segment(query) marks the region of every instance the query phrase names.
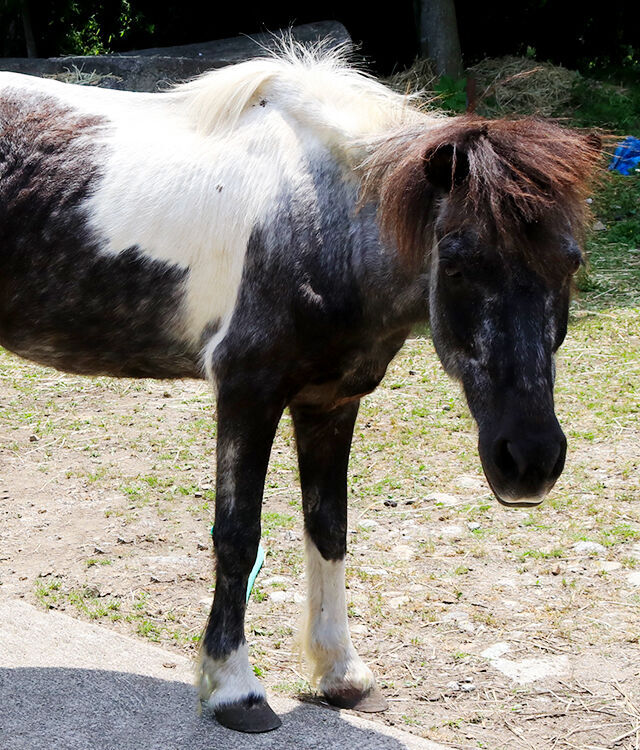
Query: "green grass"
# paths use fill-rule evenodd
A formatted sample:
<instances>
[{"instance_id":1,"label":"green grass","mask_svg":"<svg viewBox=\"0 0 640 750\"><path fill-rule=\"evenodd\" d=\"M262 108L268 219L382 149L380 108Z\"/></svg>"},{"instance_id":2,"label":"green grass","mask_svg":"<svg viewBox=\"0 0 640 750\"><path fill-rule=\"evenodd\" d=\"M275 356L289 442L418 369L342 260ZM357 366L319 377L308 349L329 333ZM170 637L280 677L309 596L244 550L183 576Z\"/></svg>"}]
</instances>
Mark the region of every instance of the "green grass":
<instances>
[{"instance_id":1,"label":"green grass","mask_svg":"<svg viewBox=\"0 0 640 750\"><path fill-rule=\"evenodd\" d=\"M636 83L627 83L621 86L591 78L580 78L574 86L569 111L562 113L569 116L572 123L580 127L603 128L619 134L640 135L640 86Z\"/></svg>"},{"instance_id":2,"label":"green grass","mask_svg":"<svg viewBox=\"0 0 640 750\"><path fill-rule=\"evenodd\" d=\"M605 226L604 230L591 232L586 247L588 259L587 265L577 278L578 302L581 307L588 310L631 307L636 309L640 303L640 173L625 176L609 172L603 179L600 187L594 194L592 207L594 217Z\"/></svg>"}]
</instances>

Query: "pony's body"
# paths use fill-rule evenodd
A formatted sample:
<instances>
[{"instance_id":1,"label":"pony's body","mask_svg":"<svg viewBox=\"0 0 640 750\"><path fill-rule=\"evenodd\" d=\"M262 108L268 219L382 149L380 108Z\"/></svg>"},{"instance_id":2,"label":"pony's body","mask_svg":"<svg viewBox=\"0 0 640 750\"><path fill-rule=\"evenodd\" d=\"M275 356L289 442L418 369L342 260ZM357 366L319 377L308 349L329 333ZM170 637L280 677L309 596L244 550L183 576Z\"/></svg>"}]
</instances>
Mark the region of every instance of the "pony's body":
<instances>
[{"instance_id":1,"label":"pony's body","mask_svg":"<svg viewBox=\"0 0 640 750\"><path fill-rule=\"evenodd\" d=\"M336 217L334 232L350 234L358 184L344 179L358 153L339 128L351 128L351 138L367 135L365 126L336 112L335 122L324 120L315 128L310 108L331 73L307 77L293 107L286 99L292 72L283 61L270 60L231 68L167 94L152 95L88 88L10 74L0 75L0 112L5 156L0 191L3 214L2 273L21 280L9 296L15 306L0 319L1 344L28 358L75 372L158 377L198 376L211 366L210 355L228 327L235 306L250 237L266 226L273 232L277 216L289 231L314 233L314 223L326 220L326 189L335 183L341 196L331 195ZM11 268L21 254L10 245L23 238L28 224L48 240L41 263L47 267L48 289L37 291L26 286L28 276ZM358 220L358 253L378 252L371 212ZM389 92L388 103L392 110L374 124L380 130L402 117L402 103ZM326 253L341 249L345 239L337 236L333 248L324 236L313 250L321 263L331 265ZM294 256L312 251L299 240L281 251L284 266L296 264ZM247 88L233 113L215 103L224 102L243 85ZM92 336L74 335L79 321L86 333L83 311L93 312ZM124 294L138 306L118 314ZM154 322L139 316L141 307L154 315ZM6 224L24 220L23 233ZM54 152L57 156L52 168L44 169ZM385 90L370 83L382 100ZM74 273L85 276L79 286ZM204 361L203 346L211 344Z\"/></svg>"},{"instance_id":2,"label":"pony's body","mask_svg":"<svg viewBox=\"0 0 640 750\"><path fill-rule=\"evenodd\" d=\"M244 592L259 540L262 490L272 439L284 407L290 407L296 431L307 536L308 613L305 645L322 690L335 704L373 710L382 707L372 676L353 649L347 627L343 585L346 544L346 469L359 398L375 388L415 322L431 317L436 347L448 371L461 380L480 430L480 449L487 476L502 503L539 502L563 469L564 439L553 414L553 353L564 336L570 276L576 265L571 233L576 230L577 196L595 156L577 158L579 135L565 136L578 166L566 167L554 151L562 131L530 122L530 136L521 126L441 119L420 114L397 95L330 58L253 61L209 75L164 94L146 95L85 88L9 74L0 74L0 344L30 359L74 372L139 377L210 377L218 390L218 466L215 537L218 564L215 602L203 641L201 690L223 724L257 732L278 724L248 663L243 627ZM523 151L523 138L549 173L557 170L549 187ZM553 274L528 251L547 242ZM461 185L468 185L469 205L461 208Z\"/></svg>"}]
</instances>

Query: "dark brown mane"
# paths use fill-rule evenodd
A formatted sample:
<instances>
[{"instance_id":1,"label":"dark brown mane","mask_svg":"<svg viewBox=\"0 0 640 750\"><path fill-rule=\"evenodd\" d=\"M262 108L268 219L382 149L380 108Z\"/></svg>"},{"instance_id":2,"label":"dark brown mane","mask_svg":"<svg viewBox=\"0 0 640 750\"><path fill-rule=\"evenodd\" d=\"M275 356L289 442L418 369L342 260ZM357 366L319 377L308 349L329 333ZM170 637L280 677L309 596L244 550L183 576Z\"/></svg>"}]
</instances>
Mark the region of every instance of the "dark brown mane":
<instances>
[{"instance_id":1,"label":"dark brown mane","mask_svg":"<svg viewBox=\"0 0 640 750\"><path fill-rule=\"evenodd\" d=\"M443 194L443 185L434 185L427 175L444 154L449 173L443 183L460 224L468 220L488 239L496 241L499 250L506 253L511 249L530 254L532 264L546 265L545 259L537 258L529 240L532 225L573 234L580 242L586 216L589 185L600 158L599 138L535 118L487 120L473 116L460 116L428 126L417 126L391 135L377 145L372 156L365 162L362 199L378 201L380 222L384 234L395 241L402 256L412 265L420 264L425 252L425 233L433 220L434 201Z\"/></svg>"}]
</instances>

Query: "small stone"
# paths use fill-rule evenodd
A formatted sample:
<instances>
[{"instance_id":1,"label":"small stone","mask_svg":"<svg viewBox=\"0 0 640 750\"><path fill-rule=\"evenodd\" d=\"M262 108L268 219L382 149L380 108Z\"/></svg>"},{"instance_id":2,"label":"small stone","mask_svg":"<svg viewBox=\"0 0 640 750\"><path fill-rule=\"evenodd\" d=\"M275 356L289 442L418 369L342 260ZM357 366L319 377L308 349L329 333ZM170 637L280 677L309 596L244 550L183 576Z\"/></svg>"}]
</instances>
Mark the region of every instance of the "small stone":
<instances>
[{"instance_id":1,"label":"small stone","mask_svg":"<svg viewBox=\"0 0 640 750\"><path fill-rule=\"evenodd\" d=\"M31 436L30 434L29 441L32 442L36 442L39 440L37 436L32 434Z\"/></svg>"},{"instance_id":2,"label":"small stone","mask_svg":"<svg viewBox=\"0 0 640 750\"><path fill-rule=\"evenodd\" d=\"M455 481L456 485L462 488L479 491L478 490L483 490L486 486L481 478L472 476L459 476Z\"/></svg>"},{"instance_id":3,"label":"small stone","mask_svg":"<svg viewBox=\"0 0 640 750\"><path fill-rule=\"evenodd\" d=\"M388 576L388 571L384 569L380 568L370 567L362 567L361 570L366 574L372 576Z\"/></svg>"},{"instance_id":4,"label":"small stone","mask_svg":"<svg viewBox=\"0 0 640 750\"><path fill-rule=\"evenodd\" d=\"M397 507L398 504L397 501L389 499L388 499L384 501L384 505L388 507L393 507L393 508Z\"/></svg>"},{"instance_id":5,"label":"small stone","mask_svg":"<svg viewBox=\"0 0 640 750\"><path fill-rule=\"evenodd\" d=\"M364 530L371 530L378 526L378 522L372 519L363 519L358 523L358 527Z\"/></svg>"},{"instance_id":6,"label":"small stone","mask_svg":"<svg viewBox=\"0 0 640 750\"><path fill-rule=\"evenodd\" d=\"M172 662L166 662L161 665L165 668L170 669L176 668L177 664Z\"/></svg>"},{"instance_id":7,"label":"small stone","mask_svg":"<svg viewBox=\"0 0 640 750\"><path fill-rule=\"evenodd\" d=\"M462 622L469 622L469 613L465 610L459 607L455 607L450 610L443 615L442 620L444 622L454 622L459 625Z\"/></svg>"},{"instance_id":8,"label":"small stone","mask_svg":"<svg viewBox=\"0 0 640 750\"><path fill-rule=\"evenodd\" d=\"M509 651L511 647L509 643L505 642L498 642L489 647L480 653L482 657L489 659L493 659L497 658L501 656Z\"/></svg>"},{"instance_id":9,"label":"small stone","mask_svg":"<svg viewBox=\"0 0 640 750\"><path fill-rule=\"evenodd\" d=\"M406 561L413 559L415 553L413 548L408 545L400 544L394 546L393 549L394 557L401 560Z\"/></svg>"},{"instance_id":10,"label":"small stone","mask_svg":"<svg viewBox=\"0 0 640 750\"><path fill-rule=\"evenodd\" d=\"M606 226L599 220L594 223L592 227L594 231L602 231L606 230Z\"/></svg>"},{"instance_id":11,"label":"small stone","mask_svg":"<svg viewBox=\"0 0 640 750\"><path fill-rule=\"evenodd\" d=\"M365 635L369 632L367 626L361 623L355 623L350 626L350 630L353 635Z\"/></svg>"},{"instance_id":12,"label":"small stone","mask_svg":"<svg viewBox=\"0 0 640 750\"><path fill-rule=\"evenodd\" d=\"M469 679L461 681L454 681L450 682L446 685L447 690L459 692L469 692L473 691L477 688Z\"/></svg>"},{"instance_id":13,"label":"small stone","mask_svg":"<svg viewBox=\"0 0 640 750\"><path fill-rule=\"evenodd\" d=\"M149 579L151 583L166 583L175 582L177 576L167 573L161 573L155 574L151 574Z\"/></svg>"},{"instance_id":14,"label":"small stone","mask_svg":"<svg viewBox=\"0 0 640 750\"><path fill-rule=\"evenodd\" d=\"M401 595L392 598L388 600L388 606L392 609L398 609L403 606L409 602L409 597L405 595Z\"/></svg>"},{"instance_id":15,"label":"small stone","mask_svg":"<svg viewBox=\"0 0 640 750\"><path fill-rule=\"evenodd\" d=\"M287 602L294 602L300 604L304 602L304 597L298 594L297 592L276 590L269 593L269 596L271 600L278 603Z\"/></svg>"},{"instance_id":16,"label":"small stone","mask_svg":"<svg viewBox=\"0 0 640 750\"><path fill-rule=\"evenodd\" d=\"M608 572L612 572L621 568L622 564L616 561L598 561L598 568L603 571Z\"/></svg>"},{"instance_id":17,"label":"small stone","mask_svg":"<svg viewBox=\"0 0 640 750\"><path fill-rule=\"evenodd\" d=\"M102 547L94 547L93 550L96 554L97 555L104 555L104 549L103 551Z\"/></svg>"},{"instance_id":18,"label":"small stone","mask_svg":"<svg viewBox=\"0 0 640 750\"><path fill-rule=\"evenodd\" d=\"M454 539L462 537L463 533L463 528L458 525L446 525L439 528L438 531L440 535L450 537Z\"/></svg>"},{"instance_id":19,"label":"small stone","mask_svg":"<svg viewBox=\"0 0 640 750\"><path fill-rule=\"evenodd\" d=\"M626 579L628 583L634 586L640 586L640 572L632 572L626 576Z\"/></svg>"},{"instance_id":20,"label":"small stone","mask_svg":"<svg viewBox=\"0 0 640 750\"><path fill-rule=\"evenodd\" d=\"M559 676L569 671L569 660L566 655L531 658L515 661L498 657L490 660L492 666L518 684L523 685L547 678Z\"/></svg>"},{"instance_id":21,"label":"small stone","mask_svg":"<svg viewBox=\"0 0 640 750\"><path fill-rule=\"evenodd\" d=\"M444 506L445 507L451 507L456 505L460 503L461 499L456 496L451 494L435 492L430 494L426 498L426 500L435 502L435 504Z\"/></svg>"},{"instance_id":22,"label":"small stone","mask_svg":"<svg viewBox=\"0 0 640 750\"><path fill-rule=\"evenodd\" d=\"M197 549L201 551L207 550L208 549L208 545L201 542L198 542L197 545Z\"/></svg>"},{"instance_id":23,"label":"small stone","mask_svg":"<svg viewBox=\"0 0 640 750\"><path fill-rule=\"evenodd\" d=\"M477 522L469 522L468 521L467 526L470 531L475 531L480 529L481 528L481 524Z\"/></svg>"},{"instance_id":24,"label":"small stone","mask_svg":"<svg viewBox=\"0 0 640 750\"><path fill-rule=\"evenodd\" d=\"M598 554L602 553L606 551L604 546L598 543L591 541L580 541L573 545L573 550L578 554Z\"/></svg>"}]
</instances>

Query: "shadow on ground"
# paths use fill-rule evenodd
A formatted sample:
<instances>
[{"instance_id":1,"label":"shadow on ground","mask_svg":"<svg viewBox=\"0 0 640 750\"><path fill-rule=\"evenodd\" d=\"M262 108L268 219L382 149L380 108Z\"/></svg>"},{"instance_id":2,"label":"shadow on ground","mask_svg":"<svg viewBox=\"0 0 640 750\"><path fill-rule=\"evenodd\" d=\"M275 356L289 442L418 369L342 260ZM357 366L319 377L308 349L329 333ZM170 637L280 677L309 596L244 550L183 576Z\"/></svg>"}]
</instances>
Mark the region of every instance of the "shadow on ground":
<instances>
[{"instance_id":1,"label":"shadow on ground","mask_svg":"<svg viewBox=\"0 0 640 750\"><path fill-rule=\"evenodd\" d=\"M279 750L326 749L360 747L370 750L401 750L407 746L393 738L373 730L354 726L343 719L338 712L328 710L319 712L317 707L301 705L282 715L283 726L277 731L261 735L242 735L225 729L205 712L201 717L197 715L195 689L184 683L114 671L54 668L0 668L0 747L4 750L33 750L38 747L53 750L241 750L245 748L271 748Z\"/></svg>"}]
</instances>

